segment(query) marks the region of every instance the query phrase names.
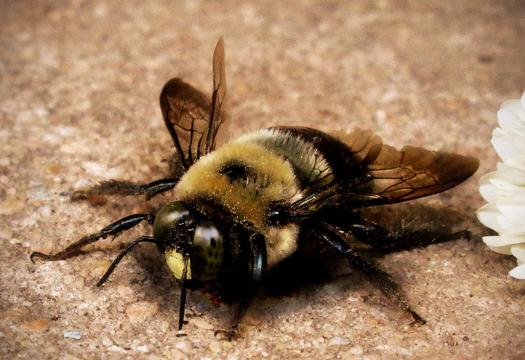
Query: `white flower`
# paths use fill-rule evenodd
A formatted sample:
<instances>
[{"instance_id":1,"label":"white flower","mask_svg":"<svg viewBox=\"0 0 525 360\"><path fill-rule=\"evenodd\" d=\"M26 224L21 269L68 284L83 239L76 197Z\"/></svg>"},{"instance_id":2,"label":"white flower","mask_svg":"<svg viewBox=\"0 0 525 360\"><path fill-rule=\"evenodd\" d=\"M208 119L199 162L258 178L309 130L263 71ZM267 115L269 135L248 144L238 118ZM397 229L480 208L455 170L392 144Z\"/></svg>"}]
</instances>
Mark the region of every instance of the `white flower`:
<instances>
[{"instance_id":1,"label":"white flower","mask_svg":"<svg viewBox=\"0 0 525 360\"><path fill-rule=\"evenodd\" d=\"M513 255L517 258L518 266L511 270L509 274L517 279L525 279L525 91L520 99L504 102L497 114L499 127L493 130L491 142L502 161L497 164L497 170L483 176L480 180L480 193L488 203L479 209L477 214L481 223L497 232L498 236L489 236L483 237L483 241L493 250L499 253Z\"/></svg>"}]
</instances>

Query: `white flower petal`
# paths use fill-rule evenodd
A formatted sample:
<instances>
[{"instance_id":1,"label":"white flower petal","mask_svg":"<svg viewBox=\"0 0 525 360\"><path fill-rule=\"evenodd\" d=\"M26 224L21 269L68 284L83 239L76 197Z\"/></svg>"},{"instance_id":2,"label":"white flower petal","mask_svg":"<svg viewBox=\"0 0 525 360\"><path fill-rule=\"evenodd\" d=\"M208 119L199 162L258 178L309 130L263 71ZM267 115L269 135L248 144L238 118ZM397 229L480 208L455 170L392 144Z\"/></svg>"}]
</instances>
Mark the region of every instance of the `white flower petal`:
<instances>
[{"instance_id":1,"label":"white flower petal","mask_svg":"<svg viewBox=\"0 0 525 360\"><path fill-rule=\"evenodd\" d=\"M520 186L525 186L525 161L523 161L522 167L516 166L509 161L505 163L499 162L497 165L497 176L506 181L515 185ZM516 163L520 163L518 159L513 159ZM495 172L487 174L487 175L496 173Z\"/></svg>"},{"instance_id":2,"label":"white flower petal","mask_svg":"<svg viewBox=\"0 0 525 360\"><path fill-rule=\"evenodd\" d=\"M509 246L524 243L525 241L525 234L515 234L503 233L505 234L490 236L483 236L483 240L485 244L491 247L498 247ZM510 254L510 250L506 253Z\"/></svg>"},{"instance_id":3,"label":"white flower petal","mask_svg":"<svg viewBox=\"0 0 525 360\"><path fill-rule=\"evenodd\" d=\"M508 160L505 164L513 167L514 168L518 169L525 172L525 156L522 155L521 157L512 158Z\"/></svg>"},{"instance_id":4,"label":"white flower petal","mask_svg":"<svg viewBox=\"0 0 525 360\"><path fill-rule=\"evenodd\" d=\"M521 265L516 267L509 272L509 275L515 278L520 279L525 279L525 264L523 264Z\"/></svg>"},{"instance_id":5,"label":"white flower petal","mask_svg":"<svg viewBox=\"0 0 525 360\"><path fill-rule=\"evenodd\" d=\"M525 232L524 231L524 224L520 221L515 221L515 220L505 216L501 215L497 217L497 222L500 227L503 231L497 231L500 233L504 233L508 232L513 234L517 234Z\"/></svg>"},{"instance_id":6,"label":"white flower petal","mask_svg":"<svg viewBox=\"0 0 525 360\"><path fill-rule=\"evenodd\" d=\"M504 255L511 255L510 248L510 246L495 247L489 246L490 249L495 252Z\"/></svg>"},{"instance_id":7,"label":"white flower petal","mask_svg":"<svg viewBox=\"0 0 525 360\"><path fill-rule=\"evenodd\" d=\"M498 112L497 115L498 122L501 128L505 130L515 130L523 132L525 131L525 112L522 107L520 101L516 99L504 102Z\"/></svg>"},{"instance_id":8,"label":"white flower petal","mask_svg":"<svg viewBox=\"0 0 525 360\"><path fill-rule=\"evenodd\" d=\"M496 201L498 198L497 194L498 196L497 190L495 187L490 184L480 184L479 189L479 191L484 200L488 202Z\"/></svg>"},{"instance_id":9,"label":"white flower petal","mask_svg":"<svg viewBox=\"0 0 525 360\"><path fill-rule=\"evenodd\" d=\"M500 196L499 195L500 192L498 188L491 183L490 183L489 179L484 177L480 178L480 183L479 190L482 197L488 202L492 202L498 200ZM489 175L491 174L486 174Z\"/></svg>"},{"instance_id":10,"label":"white flower petal","mask_svg":"<svg viewBox=\"0 0 525 360\"><path fill-rule=\"evenodd\" d=\"M511 247L511 253L517 258L520 263L524 263L525 261L525 244L521 244L519 245L515 245Z\"/></svg>"},{"instance_id":11,"label":"white flower petal","mask_svg":"<svg viewBox=\"0 0 525 360\"><path fill-rule=\"evenodd\" d=\"M505 244L503 240L498 236L486 236L482 238L484 243L492 250L498 253L506 255L511 255L511 246L513 246L509 244Z\"/></svg>"},{"instance_id":12,"label":"white flower petal","mask_svg":"<svg viewBox=\"0 0 525 360\"><path fill-rule=\"evenodd\" d=\"M515 191L520 191L525 189L523 188L503 179L500 177L498 172L494 172L493 175L487 178L488 182L492 183L493 184L499 188L506 190Z\"/></svg>"},{"instance_id":13,"label":"white flower petal","mask_svg":"<svg viewBox=\"0 0 525 360\"><path fill-rule=\"evenodd\" d=\"M525 205L525 187L521 187L514 184L501 178L497 172L495 173L490 173L484 176L480 180L480 193L487 201L496 205Z\"/></svg>"},{"instance_id":14,"label":"white flower petal","mask_svg":"<svg viewBox=\"0 0 525 360\"><path fill-rule=\"evenodd\" d=\"M495 128L493 132L491 142L499 157L504 161L506 161L511 158L519 156L521 154L525 154L525 142L523 140L525 133L519 134L507 132L499 128Z\"/></svg>"},{"instance_id":15,"label":"white flower petal","mask_svg":"<svg viewBox=\"0 0 525 360\"><path fill-rule=\"evenodd\" d=\"M502 214L505 217L510 221L516 223L518 228L525 232L525 205L498 205L497 208Z\"/></svg>"},{"instance_id":16,"label":"white flower petal","mask_svg":"<svg viewBox=\"0 0 525 360\"><path fill-rule=\"evenodd\" d=\"M506 158L508 158L513 157L515 153L515 149L512 146L505 138L493 136L491 140L492 145L498 155L504 162Z\"/></svg>"},{"instance_id":17,"label":"white flower petal","mask_svg":"<svg viewBox=\"0 0 525 360\"><path fill-rule=\"evenodd\" d=\"M480 222L484 225L494 230L500 234L503 230L501 226L498 222L498 216L500 216L500 212L493 205L489 203L484 206L478 210L477 215Z\"/></svg>"},{"instance_id":18,"label":"white flower petal","mask_svg":"<svg viewBox=\"0 0 525 360\"><path fill-rule=\"evenodd\" d=\"M519 265L508 273L512 276L519 279L525 279L525 91L519 100L511 100L502 104L497 114L498 123L500 127L493 129L491 142L496 152L503 162L497 163L497 171L485 175L479 180L480 193L488 203L477 211L477 215L480 222L498 232L499 236L486 236L482 238L485 244L498 253L515 255Z\"/></svg>"}]
</instances>

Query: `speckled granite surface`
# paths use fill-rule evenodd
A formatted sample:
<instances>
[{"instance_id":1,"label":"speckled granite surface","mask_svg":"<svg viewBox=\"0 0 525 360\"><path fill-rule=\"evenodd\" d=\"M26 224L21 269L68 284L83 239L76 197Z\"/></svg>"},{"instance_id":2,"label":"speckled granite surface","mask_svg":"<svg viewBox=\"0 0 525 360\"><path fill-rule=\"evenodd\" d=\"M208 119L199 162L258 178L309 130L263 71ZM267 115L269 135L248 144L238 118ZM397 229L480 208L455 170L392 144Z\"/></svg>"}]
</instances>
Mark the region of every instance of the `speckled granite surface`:
<instances>
[{"instance_id":1,"label":"speckled granite surface","mask_svg":"<svg viewBox=\"0 0 525 360\"><path fill-rule=\"evenodd\" d=\"M494 167L497 159L488 141L499 104L507 98L517 98L525 87L525 5L522 1L372 2L266 2L256 5L240 1L209 2L205 1L163 2L3 1L0 5L0 293L0 357L7 359L180 358L401 358L514 359L525 357L525 284L506 275L515 262L486 249L479 236L488 232L475 221L474 210L482 204L475 180ZM429 321L424 327L408 327L408 318L357 273L302 287L285 296L262 296L255 301L246 319L239 341L225 342L214 338L213 332L230 313L228 306L217 306L199 291L190 294L187 337L175 337L179 291L153 247L145 245L126 259L103 289L93 287L121 243L148 230L144 227L96 247L96 251L63 262L31 264L27 256L32 250L53 251L125 214L141 211L167 200L111 199L100 205L69 201L68 192L110 178L150 181L166 174L171 142L163 126L157 104L158 91L169 77L180 76L206 91L211 88L211 53L220 35L225 37L231 116L226 132L231 137L250 129L277 124L314 126L330 132L344 132L356 125L376 130L386 143L422 145L435 149L443 148L481 157L481 169L471 181L445 194L416 202L416 206L395 207L375 216L387 221L422 222L424 218L417 209L432 207L436 212L450 215L424 220L437 223L455 218L474 233L472 241L462 240L389 256L382 263L403 286L415 308Z\"/></svg>"}]
</instances>

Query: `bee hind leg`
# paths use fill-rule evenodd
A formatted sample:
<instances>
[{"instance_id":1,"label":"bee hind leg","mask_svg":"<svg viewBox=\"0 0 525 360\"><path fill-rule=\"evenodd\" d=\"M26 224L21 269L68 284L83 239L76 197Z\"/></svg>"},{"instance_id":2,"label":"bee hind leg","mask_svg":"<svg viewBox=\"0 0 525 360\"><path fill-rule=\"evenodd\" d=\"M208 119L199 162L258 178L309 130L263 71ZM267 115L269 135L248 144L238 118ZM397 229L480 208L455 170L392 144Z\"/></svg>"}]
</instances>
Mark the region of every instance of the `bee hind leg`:
<instances>
[{"instance_id":1,"label":"bee hind leg","mask_svg":"<svg viewBox=\"0 0 525 360\"><path fill-rule=\"evenodd\" d=\"M130 229L145 220L152 224L153 224L155 217L152 213L146 214L136 214L127 216L114 222L100 230L99 232L85 236L79 240L68 246L64 249L54 254L46 254L39 252L32 252L29 259L34 263L34 258L40 258L44 260L51 261L62 260L79 254L84 247L97 241L105 238L109 236L116 236L122 232Z\"/></svg>"},{"instance_id":2,"label":"bee hind leg","mask_svg":"<svg viewBox=\"0 0 525 360\"><path fill-rule=\"evenodd\" d=\"M390 232L378 225L373 223L362 221L363 222L351 224L349 228L353 235L361 241L372 246L374 249L382 254L387 254L399 251L423 247L433 244L465 238L470 240L470 232L466 230L455 232L451 232L448 228L436 229L424 229L416 230L404 229L394 232Z\"/></svg>"},{"instance_id":3,"label":"bee hind leg","mask_svg":"<svg viewBox=\"0 0 525 360\"><path fill-rule=\"evenodd\" d=\"M391 277L388 273L387 273L371 260L362 255L359 250L353 248L342 238L338 234L329 224L323 224L323 226L317 231L318 235L338 252L349 260L351 266L359 270L366 275L371 282L381 290L384 295L399 306L403 310L412 316L413 320L412 325L422 325L427 322L411 308L403 294L400 287Z\"/></svg>"},{"instance_id":4,"label":"bee hind leg","mask_svg":"<svg viewBox=\"0 0 525 360\"><path fill-rule=\"evenodd\" d=\"M148 200L156 195L171 189L176 185L179 179L177 178L164 178L145 184L139 184L127 181L113 180L104 181L86 190L79 190L72 193L71 198L74 201L87 199L86 198L91 195L119 195L123 196L138 195L144 194Z\"/></svg>"}]
</instances>

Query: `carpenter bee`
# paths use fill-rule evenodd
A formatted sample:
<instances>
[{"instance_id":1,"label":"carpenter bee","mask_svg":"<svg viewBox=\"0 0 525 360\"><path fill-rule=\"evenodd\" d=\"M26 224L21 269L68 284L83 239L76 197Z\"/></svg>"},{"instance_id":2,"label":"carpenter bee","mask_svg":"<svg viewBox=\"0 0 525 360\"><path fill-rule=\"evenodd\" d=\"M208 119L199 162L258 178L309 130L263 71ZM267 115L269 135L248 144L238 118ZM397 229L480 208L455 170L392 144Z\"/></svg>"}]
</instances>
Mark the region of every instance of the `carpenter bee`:
<instances>
[{"instance_id":1,"label":"carpenter bee","mask_svg":"<svg viewBox=\"0 0 525 360\"><path fill-rule=\"evenodd\" d=\"M393 234L378 225L364 221L355 210L364 207L397 203L434 194L455 186L470 177L478 168L478 160L471 157L407 146L399 150L383 144L381 138L369 131L356 129L343 139L311 128L278 126L250 132L216 149L217 134L225 119L226 86L224 47L222 37L216 45L213 57L213 87L211 101L201 92L179 78L170 79L161 90L160 105L164 122L171 136L176 152L174 156L175 165L172 176L145 184L110 180L73 195L78 198L94 195L145 195L148 199L160 193L170 192L171 202L151 213L129 215L51 255L33 251L30 259L59 260L76 255L86 246L109 236L114 236L144 221L152 226L153 234L139 237L120 252L97 284L102 285L125 255L140 242L155 243L167 262L168 267L181 284L178 326L180 331L184 323L187 286L194 283L219 283L223 292L236 294L239 306L227 334L233 335L258 286L274 268L292 255L307 241L317 241L327 244L369 278L389 298L412 316L416 324L426 322L408 304L394 280L347 238L370 245L377 250L400 248L409 241L416 243L437 235L429 230ZM462 237L466 232L450 233L437 234L442 241Z\"/></svg>"}]
</instances>

